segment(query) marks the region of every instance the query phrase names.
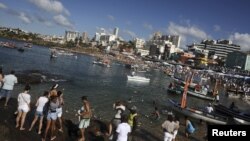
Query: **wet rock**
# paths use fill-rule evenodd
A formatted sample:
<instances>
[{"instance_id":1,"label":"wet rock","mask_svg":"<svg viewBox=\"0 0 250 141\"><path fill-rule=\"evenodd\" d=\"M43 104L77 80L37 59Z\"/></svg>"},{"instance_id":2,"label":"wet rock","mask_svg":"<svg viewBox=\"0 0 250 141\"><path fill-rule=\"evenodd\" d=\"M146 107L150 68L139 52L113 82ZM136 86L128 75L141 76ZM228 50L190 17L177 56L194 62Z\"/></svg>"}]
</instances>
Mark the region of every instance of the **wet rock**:
<instances>
[{"instance_id":1,"label":"wet rock","mask_svg":"<svg viewBox=\"0 0 250 141\"><path fill-rule=\"evenodd\" d=\"M39 83L43 82L43 75L38 73L34 73L26 74L28 73L23 74L25 73L19 73L21 74L16 74L16 75L18 79L18 83L25 84L41 84Z\"/></svg>"}]
</instances>

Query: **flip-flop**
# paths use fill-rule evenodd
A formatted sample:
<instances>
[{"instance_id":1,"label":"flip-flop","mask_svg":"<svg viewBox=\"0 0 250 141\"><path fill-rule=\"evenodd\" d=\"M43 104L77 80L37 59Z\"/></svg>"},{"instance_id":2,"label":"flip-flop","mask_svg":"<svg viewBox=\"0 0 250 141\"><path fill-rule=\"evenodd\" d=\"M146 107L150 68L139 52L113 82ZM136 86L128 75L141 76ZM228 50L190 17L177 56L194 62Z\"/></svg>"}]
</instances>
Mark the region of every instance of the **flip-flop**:
<instances>
[{"instance_id":1,"label":"flip-flop","mask_svg":"<svg viewBox=\"0 0 250 141\"><path fill-rule=\"evenodd\" d=\"M25 128L20 128L20 132L21 131L25 130Z\"/></svg>"},{"instance_id":2,"label":"flip-flop","mask_svg":"<svg viewBox=\"0 0 250 141\"><path fill-rule=\"evenodd\" d=\"M58 131L63 133L63 129L59 129Z\"/></svg>"},{"instance_id":3,"label":"flip-flop","mask_svg":"<svg viewBox=\"0 0 250 141\"><path fill-rule=\"evenodd\" d=\"M57 138L56 137L56 136L55 136L51 138L51 141L52 141Z\"/></svg>"}]
</instances>

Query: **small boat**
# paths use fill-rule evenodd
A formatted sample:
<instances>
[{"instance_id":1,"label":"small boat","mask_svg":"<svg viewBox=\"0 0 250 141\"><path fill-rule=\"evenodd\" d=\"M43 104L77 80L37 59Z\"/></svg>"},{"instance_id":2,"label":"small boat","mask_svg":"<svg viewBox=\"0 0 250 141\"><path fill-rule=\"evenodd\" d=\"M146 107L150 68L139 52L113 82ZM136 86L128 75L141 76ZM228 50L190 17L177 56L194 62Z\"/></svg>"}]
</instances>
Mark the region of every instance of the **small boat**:
<instances>
[{"instance_id":1,"label":"small boat","mask_svg":"<svg viewBox=\"0 0 250 141\"><path fill-rule=\"evenodd\" d=\"M143 82L147 83L150 82L150 79L145 77L139 76L127 75L127 77L128 81L132 81Z\"/></svg>"},{"instance_id":2,"label":"small boat","mask_svg":"<svg viewBox=\"0 0 250 141\"><path fill-rule=\"evenodd\" d=\"M190 117L201 120L211 123L216 124L226 125L228 120L228 118L222 115L221 115L214 113L208 113L202 110L197 109L188 107L182 108L180 104L173 100L169 99L170 104L171 103L173 110Z\"/></svg>"},{"instance_id":3,"label":"small boat","mask_svg":"<svg viewBox=\"0 0 250 141\"><path fill-rule=\"evenodd\" d=\"M192 73L192 75L188 77L185 84L183 93L181 101L181 104L180 104L173 100L169 99L169 101L172 106L171 106L173 109L174 110L187 116L188 116L201 120L211 123L216 124L220 124L224 125L227 124L228 119L225 117L221 115L214 113L215 112L209 113L202 110L197 109L188 107L187 104L187 95L188 87L191 82L192 76L193 78L194 73Z\"/></svg>"},{"instance_id":4,"label":"small boat","mask_svg":"<svg viewBox=\"0 0 250 141\"><path fill-rule=\"evenodd\" d=\"M27 48L32 48L32 43L27 43L23 46Z\"/></svg>"},{"instance_id":5,"label":"small boat","mask_svg":"<svg viewBox=\"0 0 250 141\"><path fill-rule=\"evenodd\" d=\"M230 116L234 119L235 122L242 124L250 125L250 114L247 114L240 111L239 110L238 108L229 108L220 104L216 104L215 106L214 104L215 111L219 113L221 113L225 115Z\"/></svg>"},{"instance_id":6,"label":"small boat","mask_svg":"<svg viewBox=\"0 0 250 141\"><path fill-rule=\"evenodd\" d=\"M93 61L93 64L95 64L103 66L110 68L111 66L107 63L101 62L103 61Z\"/></svg>"},{"instance_id":7,"label":"small boat","mask_svg":"<svg viewBox=\"0 0 250 141\"><path fill-rule=\"evenodd\" d=\"M208 100L214 101L215 99L215 97L214 96L204 95L206 94L199 93L192 91L190 91L186 92L190 95L203 99Z\"/></svg>"},{"instance_id":8,"label":"small boat","mask_svg":"<svg viewBox=\"0 0 250 141\"><path fill-rule=\"evenodd\" d=\"M214 101L215 100L215 96L212 96L214 95L207 93L209 92L205 92L199 91L201 92L190 90L192 89L188 88L187 93L189 95L194 96L198 98L202 98L201 99ZM179 86L176 90L177 93L179 93L179 91L183 92L184 91L184 87L183 86Z\"/></svg>"}]
</instances>

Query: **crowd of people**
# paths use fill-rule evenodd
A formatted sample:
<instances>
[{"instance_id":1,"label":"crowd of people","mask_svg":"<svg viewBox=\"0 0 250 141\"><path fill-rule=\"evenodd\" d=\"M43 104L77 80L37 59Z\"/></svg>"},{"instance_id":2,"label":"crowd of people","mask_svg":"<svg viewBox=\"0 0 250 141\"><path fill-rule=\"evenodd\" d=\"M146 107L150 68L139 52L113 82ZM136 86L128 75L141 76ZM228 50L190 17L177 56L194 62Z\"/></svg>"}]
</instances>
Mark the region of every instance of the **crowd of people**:
<instances>
[{"instance_id":1,"label":"crowd of people","mask_svg":"<svg viewBox=\"0 0 250 141\"><path fill-rule=\"evenodd\" d=\"M27 130L32 132L38 120L38 124L37 132L41 137L42 141L46 141L49 137L51 140L55 140L57 135L55 131L57 130L62 133L64 132L62 114L63 116L63 109L64 103L63 92L58 89L58 84L54 84L49 90L45 90L43 94L38 98L35 105L36 107L32 122ZM121 101L114 102L113 108L116 112L114 116L110 122L108 122L107 130L104 134L99 131L96 131L96 135L102 135L112 141L127 141L130 136L128 135L134 133L138 129L139 125L138 119L139 117L136 106L129 106L125 103ZM31 101L32 101L30 92L31 86L27 84L24 87L23 91L18 94L17 99L16 124L16 128L21 131L26 130L24 125L26 124L26 115L32 110ZM80 130L80 134L79 141L86 141L85 131L90 125L91 120L93 116L91 109L91 105L86 95L81 97L82 105L75 116L79 116L79 122L78 129ZM14 85L19 81L15 75L15 71L11 71L10 74L3 76L1 69L0 71L0 83L1 89L0 94L0 98L6 97L5 106L8 106L8 101L11 96L11 93L14 88ZM164 141L174 141L178 132L179 126L179 118L177 117L168 116L168 118L162 125L164 136ZM157 121L160 117L160 112L154 101L154 111L151 116L154 116ZM187 121L187 136L194 131L189 131L190 125ZM128 108L129 114L125 114L125 112ZM59 122L58 126L55 125Z\"/></svg>"}]
</instances>

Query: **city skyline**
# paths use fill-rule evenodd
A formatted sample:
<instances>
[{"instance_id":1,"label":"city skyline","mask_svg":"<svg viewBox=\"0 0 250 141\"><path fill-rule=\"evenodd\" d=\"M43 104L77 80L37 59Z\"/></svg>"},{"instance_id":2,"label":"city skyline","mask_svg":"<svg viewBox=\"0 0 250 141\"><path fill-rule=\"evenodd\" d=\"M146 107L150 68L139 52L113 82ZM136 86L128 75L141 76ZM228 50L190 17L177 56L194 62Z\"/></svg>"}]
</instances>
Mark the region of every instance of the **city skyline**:
<instances>
[{"instance_id":1,"label":"city skyline","mask_svg":"<svg viewBox=\"0 0 250 141\"><path fill-rule=\"evenodd\" d=\"M118 26L119 30L119 36L127 40L130 40L135 37L142 38L147 40L152 36L154 32L160 31L162 34L179 35L181 36L181 48L193 42L199 42L204 39L228 39L233 41L233 43L241 45L242 50L249 50L250 40L250 28L247 26L250 25L250 21L247 17L250 12L249 6L250 2L242 0L211 0L207 1L191 0L187 1L183 0L178 0L174 1L168 0L112 0L105 1L99 0L76 0L72 1L62 0L9 0L8 1L0 0L0 26L19 28L32 32L50 35L59 35L63 36L66 30L70 30L88 33L89 37L93 37L95 33L104 28L107 33L113 33L113 29Z\"/></svg>"}]
</instances>

